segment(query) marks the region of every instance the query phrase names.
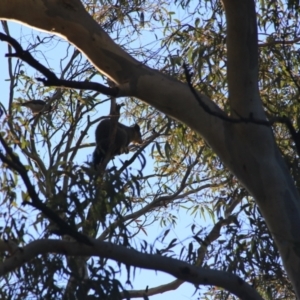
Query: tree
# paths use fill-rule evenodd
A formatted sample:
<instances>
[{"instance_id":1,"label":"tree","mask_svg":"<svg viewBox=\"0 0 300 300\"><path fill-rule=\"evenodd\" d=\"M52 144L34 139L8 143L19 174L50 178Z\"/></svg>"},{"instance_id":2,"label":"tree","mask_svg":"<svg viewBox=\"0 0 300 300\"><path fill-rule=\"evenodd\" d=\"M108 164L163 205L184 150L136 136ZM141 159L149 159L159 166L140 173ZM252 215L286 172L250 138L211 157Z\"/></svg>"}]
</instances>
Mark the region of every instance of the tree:
<instances>
[{"instance_id":1,"label":"tree","mask_svg":"<svg viewBox=\"0 0 300 300\"><path fill-rule=\"evenodd\" d=\"M185 281L200 285L216 285L244 299L260 299L259 294L247 282L253 284L264 297L293 297L292 285L296 295L300 298L299 250L300 206L298 190L299 142L298 119L298 61L297 34L298 8L290 2L259 1L257 19L254 0L223 0L224 9L218 1L202 1L195 11L201 15L206 7L211 17L202 20L195 18L194 25L179 23L175 30L167 25L168 17L162 14L161 6L146 10L147 2L135 1L113 5L108 1L100 1L97 11L93 2L75 0L53 1L37 1L3 0L0 5L0 19L15 21L62 37L82 52L100 73L114 83L96 84L98 74L75 49L69 61L59 78L29 54L45 40L37 40L26 53L17 41L9 36L8 30L0 37L12 46L16 54L9 53L9 58L16 56L38 70L46 79L40 79L44 86L57 88L50 98L51 105L58 105L61 111L50 114L43 112L28 123L24 121L24 116L16 116L11 95L9 108L1 107L7 118L7 124L1 136L2 150L0 157L3 163L2 190L8 208L17 199L19 175L27 189L22 194L24 203L39 210L34 223L38 230L46 232L42 239L33 241L23 238L26 219L17 226L14 218L6 229L18 242L12 242L12 237L1 243L2 251L9 251L11 256L3 262L0 271L7 281L26 276L13 290L8 287L3 292L6 297L15 292L37 294L41 291L50 298L63 294L65 298L86 297L88 293L112 299L154 294L157 290L131 292L122 290L107 259L112 259L127 266L162 270L177 277L176 286ZM96 98L99 92L109 96L112 104L111 113L115 115L115 97L134 97L126 106L127 111L138 117L144 129L156 129L131 158L119 167L109 166L94 172L88 164L79 164L72 162L80 149L89 146L83 140L92 125L100 120L87 118L87 123L74 144L73 139L84 124L84 117L102 104ZM164 249L154 249L144 242L138 248L127 226L135 221L137 230L145 230L145 224L139 225L139 217L146 221L150 212L162 212L173 203L182 205L184 200L192 201L194 212L205 207L212 217L221 217L208 232L204 232L195 226L191 227L194 241L185 246L177 257L183 261L168 257L177 242L172 240ZM139 13L141 27L145 21L144 12L165 24L165 33L171 32L164 41L165 48L172 53L178 48L178 53L157 61L161 67L160 72L135 59L113 41L100 25L120 39L117 24L125 24L125 17L136 30L132 12ZM25 82L24 92L36 94L35 85L24 73L19 62L15 74L10 77L12 90L18 82ZM142 175L146 160L141 151L153 142L152 155L157 163L154 174ZM45 163L35 148L40 136L44 138L49 161ZM199 195L212 195L211 207L196 202ZM59 276L69 279L66 288L59 289L56 282ZM140 159L140 168L133 173L129 167L135 159ZM249 225L247 233L243 233L241 221L245 217ZM268 38L258 44L257 28ZM224 226L228 241L217 240ZM146 186L151 186L155 175L157 187L147 193ZM47 238L54 233L62 236L62 240ZM221 298L225 293L217 290L210 293ZM11 148L16 142L20 160ZM181 69L182 57L190 64ZM180 1L180 5L185 9L190 1ZM284 273L279 257L279 253L288 277ZM37 188L32 185L33 178L37 178ZM98 256L97 264L93 259L87 260L91 256ZM67 255L67 268L63 258L59 255ZM200 134L203 140L197 138L194 132ZM48 252L51 256L38 257ZM178 185L173 187L171 181L176 181ZM162 240L169 234L167 229ZM25 264L32 259L34 264Z\"/></svg>"}]
</instances>

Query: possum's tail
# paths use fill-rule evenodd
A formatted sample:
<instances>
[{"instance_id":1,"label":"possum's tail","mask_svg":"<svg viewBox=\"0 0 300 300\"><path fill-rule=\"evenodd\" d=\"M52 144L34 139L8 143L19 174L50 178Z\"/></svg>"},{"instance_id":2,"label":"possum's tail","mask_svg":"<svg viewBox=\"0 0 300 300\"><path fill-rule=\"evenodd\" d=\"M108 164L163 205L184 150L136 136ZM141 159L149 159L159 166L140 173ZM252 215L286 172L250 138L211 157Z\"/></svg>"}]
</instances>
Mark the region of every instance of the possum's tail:
<instances>
[{"instance_id":1,"label":"possum's tail","mask_svg":"<svg viewBox=\"0 0 300 300\"><path fill-rule=\"evenodd\" d=\"M102 147L96 146L96 148L93 154L93 165L96 170L97 168L97 167L103 160L105 156L105 154L101 148Z\"/></svg>"}]
</instances>

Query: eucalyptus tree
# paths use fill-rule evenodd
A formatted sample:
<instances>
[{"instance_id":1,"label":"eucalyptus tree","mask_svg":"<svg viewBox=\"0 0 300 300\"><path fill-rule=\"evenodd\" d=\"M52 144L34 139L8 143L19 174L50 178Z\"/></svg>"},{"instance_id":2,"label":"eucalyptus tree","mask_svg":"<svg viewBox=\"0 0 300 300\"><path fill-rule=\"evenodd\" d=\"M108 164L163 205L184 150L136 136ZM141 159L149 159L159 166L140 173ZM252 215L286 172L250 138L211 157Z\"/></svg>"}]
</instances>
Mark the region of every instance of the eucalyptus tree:
<instances>
[{"instance_id":1,"label":"eucalyptus tree","mask_svg":"<svg viewBox=\"0 0 300 300\"><path fill-rule=\"evenodd\" d=\"M204 297L226 298L230 292L243 299L275 298L300 296L299 241L300 220L299 183L299 88L298 7L290 1L256 1L251 0L193 1L82 1L76 0L42 1L1 0L0 18L44 31L49 34L25 36L19 41L4 21L0 39L10 45L7 51L9 86L8 101L2 104L1 153L2 166L1 185L4 222L2 228L4 238L1 244L2 297L22 298L27 295L69 299L113 299L146 297L174 289L184 282L194 283L197 289L204 285L222 287L203 290ZM109 111L111 118L129 123L137 122L142 127L144 143L139 147L133 146L127 160L107 156L104 164L94 169L87 155L95 150L94 134L95 126ZM128 282L134 283L131 270L135 268L158 270L174 275L177 279L169 284L155 286L147 282L144 290L126 290L118 274L123 263L126 267ZM178 240L168 239L170 223L176 230L178 210L190 219L190 231ZM151 230L151 224L158 221L164 229L164 233L157 237L159 246L146 239L141 242L140 236ZM20 106L24 101L45 99L46 107L33 115ZM63 54L56 68L43 54L51 47L58 47ZM210 220L205 227L199 224L199 216ZM121 117L116 109L121 101Z\"/></svg>"}]
</instances>

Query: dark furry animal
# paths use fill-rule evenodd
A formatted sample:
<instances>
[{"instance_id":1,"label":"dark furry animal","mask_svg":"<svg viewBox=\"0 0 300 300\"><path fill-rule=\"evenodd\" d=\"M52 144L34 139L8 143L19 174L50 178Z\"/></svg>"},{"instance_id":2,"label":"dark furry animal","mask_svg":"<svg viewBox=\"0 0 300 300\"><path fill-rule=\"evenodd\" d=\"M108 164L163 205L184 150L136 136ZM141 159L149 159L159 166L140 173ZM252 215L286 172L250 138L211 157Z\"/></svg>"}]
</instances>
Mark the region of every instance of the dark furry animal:
<instances>
[{"instance_id":1,"label":"dark furry animal","mask_svg":"<svg viewBox=\"0 0 300 300\"><path fill-rule=\"evenodd\" d=\"M113 124L113 120L109 119L104 119L98 125L95 133L96 143L97 145L93 155L93 163L95 167L100 164L103 160L109 147L110 143L112 143L112 148L110 149L111 157L125 153L128 153L129 151L128 147L130 143L142 144L142 139L139 125L127 126L118 122L115 136L113 142L110 137L111 131L111 127Z\"/></svg>"}]
</instances>

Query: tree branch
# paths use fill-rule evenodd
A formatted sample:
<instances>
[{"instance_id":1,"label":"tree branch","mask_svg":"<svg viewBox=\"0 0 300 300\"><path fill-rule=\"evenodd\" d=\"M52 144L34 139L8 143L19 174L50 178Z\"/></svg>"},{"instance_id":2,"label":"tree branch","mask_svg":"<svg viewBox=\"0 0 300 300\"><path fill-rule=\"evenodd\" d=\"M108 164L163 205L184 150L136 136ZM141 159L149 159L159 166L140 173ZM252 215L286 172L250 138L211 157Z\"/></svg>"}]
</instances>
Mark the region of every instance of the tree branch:
<instances>
[{"instance_id":1,"label":"tree branch","mask_svg":"<svg viewBox=\"0 0 300 300\"><path fill-rule=\"evenodd\" d=\"M17 171L22 178L32 202L24 202L24 204L28 204L38 209L46 216L57 224L62 233L69 235L79 242L85 243L86 244L91 245L90 239L86 236L78 232L62 219L46 205L39 199L38 195L35 190L29 179L26 168L24 166L6 143L0 133L0 141L4 148L7 153L7 157L0 152L0 159L5 163L13 170Z\"/></svg>"},{"instance_id":2,"label":"tree branch","mask_svg":"<svg viewBox=\"0 0 300 300\"><path fill-rule=\"evenodd\" d=\"M119 95L119 88L115 87L111 88L95 82L87 82L73 81L60 79L51 71L40 63L31 55L29 51L25 51L19 43L13 38L0 32L0 40L5 41L9 44L15 49L16 53L11 53L4 55L7 57L16 57L28 63L32 67L34 68L47 78L35 78L46 86L53 86L62 88L88 90L93 90L109 96L113 96L117 97L121 95Z\"/></svg>"},{"instance_id":3,"label":"tree branch","mask_svg":"<svg viewBox=\"0 0 300 300\"><path fill-rule=\"evenodd\" d=\"M208 246L213 242L219 238L221 229L223 226L231 224L235 220L235 216L230 216L226 219L223 219L219 221L214 225L209 234L205 237L204 241L201 241L201 246L198 250L198 256L196 261L195 266L201 266L203 262L205 254L206 254ZM165 284L152 288L147 288L143 290L135 290L127 291L123 293L125 298L126 294L130 294L130 298L134 298L146 296L150 296L163 293L168 291L177 289L180 285L184 283L184 280L177 279ZM199 240L199 238L196 239Z\"/></svg>"},{"instance_id":4,"label":"tree branch","mask_svg":"<svg viewBox=\"0 0 300 300\"><path fill-rule=\"evenodd\" d=\"M146 269L160 271L167 273L185 281L198 285L212 285L221 287L239 297L246 300L262 300L262 298L252 287L237 276L224 271L213 270L196 267L176 259L165 257L159 255L147 254L122 246L116 245L106 242L91 240L94 246L90 247L76 242L70 242L48 239L50 240L37 240L30 243L0 265L0 277L28 262L38 255L49 253L76 256L95 256L108 258L127 265L134 266Z\"/></svg>"}]
</instances>

